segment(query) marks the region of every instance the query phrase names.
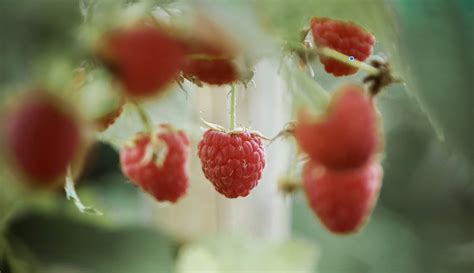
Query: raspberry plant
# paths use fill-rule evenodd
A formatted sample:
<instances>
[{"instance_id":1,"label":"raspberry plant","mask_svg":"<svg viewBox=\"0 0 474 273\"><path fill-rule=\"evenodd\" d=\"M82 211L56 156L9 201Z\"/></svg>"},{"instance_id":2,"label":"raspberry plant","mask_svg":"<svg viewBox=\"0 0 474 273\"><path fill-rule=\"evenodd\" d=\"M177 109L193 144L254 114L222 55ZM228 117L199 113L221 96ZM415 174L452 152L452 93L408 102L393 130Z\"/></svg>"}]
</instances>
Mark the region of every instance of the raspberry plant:
<instances>
[{"instance_id":1,"label":"raspberry plant","mask_svg":"<svg viewBox=\"0 0 474 273\"><path fill-rule=\"evenodd\" d=\"M267 166L265 148L280 136L288 136L285 141L296 140L295 160L306 165L303 175L297 175L298 170L287 175L292 186L282 184L282 188L292 192L301 188L305 190L309 205L329 230L338 233L349 233L357 231L370 214L376 202L382 179L380 160L383 150L383 135L375 101L376 95L388 85L401 80L392 73L388 60L373 60L367 63L373 51L375 36L356 23L330 18L315 17L308 20L304 30L292 29L293 33L300 35L298 40L282 44L283 58L280 72L286 79L293 102L296 121L288 120L290 126L271 139L254 129L236 126L236 90L247 96L253 96L246 89L252 81L256 63L275 51L258 52L246 43L239 40L237 35L201 12L178 6L173 11L147 3L128 6L115 5L113 9L101 7L83 7L84 22L79 35L83 48L80 63L71 69L58 69L69 75L59 85L61 90L50 88L46 93L59 102L61 108L75 100L82 102L79 107L70 107L79 114L62 117L67 111L52 109L58 113L41 120L44 111L28 104L34 94L30 92L18 97L19 105L25 105L27 114L7 109L8 116L18 114L3 131L6 136L7 156L15 159L11 170L45 184L64 179L68 166L72 171L66 189L82 210L87 212L71 186L72 176L81 173L82 164L74 164L75 158L79 163L85 154L78 151L80 135L95 135L98 140L105 140L120 148L120 160L123 173L135 184L159 201L179 202L185 195L192 179L187 171L188 158L196 156L200 159L203 173L219 193L228 198L246 197L257 186ZM188 137L198 125L182 130L185 126L166 120L165 124L158 125L150 116L150 107L165 107L167 93L175 92L174 85L180 86L190 96L186 86L196 86L193 92L209 85L230 85L229 95L229 128L203 121L207 128L198 144ZM326 72L336 76L341 87L338 91L329 93L319 84L312 68L316 64L315 60L319 60ZM138 116L140 130L121 130L114 123L129 115ZM31 145L31 135L39 135L41 141L46 130L55 144L50 147L42 142L40 148ZM98 102L86 100L91 93L104 94L107 107ZM344 76L364 72L363 83ZM42 82L32 82L32 89L39 88ZM84 147L95 140L86 137ZM179 100L186 101L187 96L180 96ZM165 16L155 13L159 8ZM89 12L95 8L102 9L98 12Z\"/></svg>"}]
</instances>

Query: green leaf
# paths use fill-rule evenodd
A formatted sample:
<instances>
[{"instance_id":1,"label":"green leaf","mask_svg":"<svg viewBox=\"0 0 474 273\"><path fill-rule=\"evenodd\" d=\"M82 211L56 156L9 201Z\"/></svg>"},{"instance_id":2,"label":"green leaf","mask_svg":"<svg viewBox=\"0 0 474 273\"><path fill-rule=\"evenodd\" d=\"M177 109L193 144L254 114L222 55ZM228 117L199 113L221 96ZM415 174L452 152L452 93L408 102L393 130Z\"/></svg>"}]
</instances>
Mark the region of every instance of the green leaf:
<instances>
[{"instance_id":1,"label":"green leaf","mask_svg":"<svg viewBox=\"0 0 474 273\"><path fill-rule=\"evenodd\" d=\"M81 23L78 1L49 0L39 1L26 1L2 0L0 3L0 9L2 12L0 18L0 36L2 40L0 54L0 86L10 85L20 82L27 82L35 78L33 69L37 60L45 56L56 56L73 52L77 49L74 36L76 27ZM43 67L44 72L48 67Z\"/></svg>"},{"instance_id":2,"label":"green leaf","mask_svg":"<svg viewBox=\"0 0 474 273\"><path fill-rule=\"evenodd\" d=\"M413 75L411 85L417 88L417 97L445 136L446 144L467 159L474 167L474 157L472 141L473 137L472 120L473 116L472 103L474 96L472 90L472 76L474 57L472 52L473 42L472 27L474 22L472 1L468 1L470 6L461 1L448 2L439 0L425 1L404 1L393 1L400 20L400 40L402 55L406 65L405 69Z\"/></svg>"},{"instance_id":3,"label":"green leaf","mask_svg":"<svg viewBox=\"0 0 474 273\"><path fill-rule=\"evenodd\" d=\"M289 59L283 61L282 71L281 72L285 78L289 91L294 95L293 100L295 108L298 108L302 106L307 106L315 115L324 112L329 102L329 94L319 83L297 67L293 60Z\"/></svg>"},{"instance_id":4,"label":"green leaf","mask_svg":"<svg viewBox=\"0 0 474 273\"><path fill-rule=\"evenodd\" d=\"M56 268L67 268L72 271L102 273L128 273L132 272L149 273L166 273L173 272L173 260L174 244L161 234L152 230L137 227L124 229L110 230L57 216L49 216L37 214L29 214L13 223L10 230L9 238L15 238L15 254L20 258L25 257L29 253L34 257L27 259L31 262L36 261L36 268L42 272ZM23 245L24 251L18 248L19 244Z\"/></svg>"}]
</instances>

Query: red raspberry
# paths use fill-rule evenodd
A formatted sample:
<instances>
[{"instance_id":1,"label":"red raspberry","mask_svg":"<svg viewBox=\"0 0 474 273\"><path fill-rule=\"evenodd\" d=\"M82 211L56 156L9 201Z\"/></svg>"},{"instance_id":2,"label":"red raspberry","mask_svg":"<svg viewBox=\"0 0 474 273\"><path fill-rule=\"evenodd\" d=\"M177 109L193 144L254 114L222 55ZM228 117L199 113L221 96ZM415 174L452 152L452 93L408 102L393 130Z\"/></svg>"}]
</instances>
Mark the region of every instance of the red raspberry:
<instances>
[{"instance_id":1,"label":"red raspberry","mask_svg":"<svg viewBox=\"0 0 474 273\"><path fill-rule=\"evenodd\" d=\"M381 166L375 162L371 162L359 168L346 171L335 171L319 166L315 163L310 161L306 163L303 174L304 184L304 190L308 201L312 209L326 227L332 232L342 234L346 234L356 232L364 223L370 214L377 200L381 184L383 173Z\"/></svg>"},{"instance_id":2,"label":"red raspberry","mask_svg":"<svg viewBox=\"0 0 474 273\"><path fill-rule=\"evenodd\" d=\"M360 61L364 61L371 55L374 43L376 38L361 27L353 23L326 18L312 18L310 23L315 43L319 47L328 47L346 55L351 56ZM322 56L321 55L320 60L324 65L326 72L333 74L335 76L341 76L355 74L358 69L328 57Z\"/></svg>"},{"instance_id":3,"label":"red raspberry","mask_svg":"<svg viewBox=\"0 0 474 273\"><path fill-rule=\"evenodd\" d=\"M157 151L153 149L149 134L142 133L138 133L135 137L132 145L125 145L120 153L121 168L124 174L135 184L139 186L146 192L152 195L159 201L166 201L175 202L186 193L188 185L188 159L190 148L190 142L188 136L182 131L176 131L169 125L160 125L160 130L155 136L157 140L166 145L166 155L161 165L157 161L157 157L162 151ZM148 159L150 152L154 154Z\"/></svg>"},{"instance_id":4,"label":"red raspberry","mask_svg":"<svg viewBox=\"0 0 474 273\"><path fill-rule=\"evenodd\" d=\"M216 85L228 84L237 81L239 78L239 73L236 66L233 62L232 59L233 52L226 52L229 50L218 46L219 44L214 45L210 43L213 41L194 39L194 40L183 41L183 46L186 50L187 56L183 66L183 73L185 77L189 79Z\"/></svg>"},{"instance_id":5,"label":"red raspberry","mask_svg":"<svg viewBox=\"0 0 474 273\"><path fill-rule=\"evenodd\" d=\"M295 129L295 137L301 149L308 154L311 159L330 169L342 169L355 168L365 164L375 154L380 138L378 131L376 111L372 100L364 91L363 87L355 85L346 85L334 93L326 114L322 117L317 117L311 116L307 113L301 113Z\"/></svg>"},{"instance_id":6,"label":"red raspberry","mask_svg":"<svg viewBox=\"0 0 474 273\"><path fill-rule=\"evenodd\" d=\"M80 125L76 118L67 108L63 106L63 102L41 91L35 94L28 94L8 114L6 122L6 145L14 161L19 169L33 186L46 186L54 184L59 177L64 174L68 166L73 160L79 150L80 142Z\"/></svg>"},{"instance_id":7,"label":"red raspberry","mask_svg":"<svg viewBox=\"0 0 474 273\"><path fill-rule=\"evenodd\" d=\"M200 82L217 85L229 84L238 80L240 75L239 71L236 65L233 61L239 50L234 41L233 36L207 17L199 16L196 19L195 26L190 36L183 39L182 44L187 56L186 60L183 67L183 73L186 78Z\"/></svg>"},{"instance_id":8,"label":"red raspberry","mask_svg":"<svg viewBox=\"0 0 474 273\"><path fill-rule=\"evenodd\" d=\"M147 26L136 27L136 28L118 31L106 35L102 49L99 54L106 64L123 84L126 94L132 97L141 97L153 95L163 90L169 83L175 79L181 68L183 61L183 52L179 43L162 30Z\"/></svg>"},{"instance_id":9,"label":"red raspberry","mask_svg":"<svg viewBox=\"0 0 474 273\"><path fill-rule=\"evenodd\" d=\"M183 72L186 78L195 78L196 80L210 84L219 85L228 84L236 81L240 78L237 69L230 59L212 59L215 58L211 56L210 59L188 59L185 63L183 68Z\"/></svg>"},{"instance_id":10,"label":"red raspberry","mask_svg":"<svg viewBox=\"0 0 474 273\"><path fill-rule=\"evenodd\" d=\"M207 179L210 180L218 192L229 198L246 197L257 184L261 177L263 169L265 166L265 159L263 143L259 136L248 131L237 133L228 133L210 129L205 132L203 138L198 145L198 155L202 164L202 169Z\"/></svg>"}]
</instances>

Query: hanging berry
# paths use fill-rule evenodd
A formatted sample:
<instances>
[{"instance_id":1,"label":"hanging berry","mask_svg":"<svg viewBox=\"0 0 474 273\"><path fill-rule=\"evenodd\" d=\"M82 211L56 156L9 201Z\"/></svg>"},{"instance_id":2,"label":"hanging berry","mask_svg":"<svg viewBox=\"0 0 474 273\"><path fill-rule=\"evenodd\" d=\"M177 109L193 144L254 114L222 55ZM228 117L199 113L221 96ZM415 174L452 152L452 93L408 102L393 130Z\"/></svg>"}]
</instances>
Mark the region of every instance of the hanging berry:
<instances>
[{"instance_id":1,"label":"hanging berry","mask_svg":"<svg viewBox=\"0 0 474 273\"><path fill-rule=\"evenodd\" d=\"M370 215L377 200L381 184L383 173L381 166L376 162L370 162L365 165L354 169L341 171L328 169L314 162L310 161L305 164L303 175L303 184L306 197L313 211L325 226L332 232L342 234L352 233L358 231Z\"/></svg>"},{"instance_id":2,"label":"hanging berry","mask_svg":"<svg viewBox=\"0 0 474 273\"><path fill-rule=\"evenodd\" d=\"M225 58L220 58L215 56L203 54L205 55L201 57L190 55L189 57L185 62L183 69L184 77L197 84L200 85L200 82L216 85L221 85L233 83L239 79L239 74L235 65L231 59Z\"/></svg>"},{"instance_id":3,"label":"hanging berry","mask_svg":"<svg viewBox=\"0 0 474 273\"><path fill-rule=\"evenodd\" d=\"M198 145L198 155L201 161L203 171L206 177L214 186L217 191L228 198L246 197L250 192L258 183L261 178L263 170L265 166L265 153L262 139L265 138L258 131L251 131L245 128L236 128L236 89L233 84L230 93L230 127L228 131L221 126L205 122L210 129L205 132L202 139Z\"/></svg>"},{"instance_id":4,"label":"hanging berry","mask_svg":"<svg viewBox=\"0 0 474 273\"><path fill-rule=\"evenodd\" d=\"M182 37L182 43L185 50L186 56L183 68L183 77L191 81L199 86L203 83L214 85L221 85L234 83L242 78L241 72L237 60L240 55L241 50L235 41L234 37L215 22L204 15L197 15L195 19L195 23L190 29L190 33L186 36Z\"/></svg>"},{"instance_id":5,"label":"hanging berry","mask_svg":"<svg viewBox=\"0 0 474 273\"><path fill-rule=\"evenodd\" d=\"M159 28L145 25L140 25L106 34L103 38L100 45L99 56L104 63L122 84L125 94L129 97L147 97L162 92L178 75L183 63L183 52L179 43L165 31Z\"/></svg>"},{"instance_id":6,"label":"hanging berry","mask_svg":"<svg viewBox=\"0 0 474 273\"><path fill-rule=\"evenodd\" d=\"M265 166L265 159L264 148L261 136L248 130L226 132L222 130L210 129L204 133L203 139L198 143L198 155L202 164L202 169L206 177L214 186L218 192L229 198L243 197L247 196L254 187L258 184Z\"/></svg>"},{"instance_id":7,"label":"hanging berry","mask_svg":"<svg viewBox=\"0 0 474 273\"><path fill-rule=\"evenodd\" d=\"M381 144L381 137L378 130L378 125L377 114L371 98L364 90L362 86L354 85L345 85L337 91L333 93L330 104L324 115L320 117L315 117L304 111L300 114L298 121L295 128L295 137L302 151L308 154L311 159L331 169L346 169L355 168L365 164L368 160L372 158Z\"/></svg>"},{"instance_id":8,"label":"hanging berry","mask_svg":"<svg viewBox=\"0 0 474 273\"><path fill-rule=\"evenodd\" d=\"M328 47L353 58L354 59L360 61L364 61L372 54L372 50L375 43L375 37L371 34L355 23L342 21L328 18L321 18L315 17L311 19L310 24L315 44L319 48ZM356 67L348 65L329 57L320 54L320 62L324 65L326 72L333 74L335 76L343 76L355 74L358 70Z\"/></svg>"},{"instance_id":9,"label":"hanging berry","mask_svg":"<svg viewBox=\"0 0 474 273\"><path fill-rule=\"evenodd\" d=\"M29 183L34 186L47 186L55 184L65 173L68 166L73 160L78 152L80 144L81 134L80 125L76 117L65 104L63 101L46 93L46 91L40 90L35 90L21 97L17 104L7 113L7 117L5 125L6 137L6 146L9 151L14 163Z\"/></svg>"},{"instance_id":10,"label":"hanging berry","mask_svg":"<svg viewBox=\"0 0 474 273\"><path fill-rule=\"evenodd\" d=\"M188 137L183 131L174 129L170 124L163 124L159 126L157 131L151 133L152 140L149 133L138 133L131 142L125 145L120 152L120 160L123 173L135 184L154 197L157 201L166 201L175 202L180 198L185 195L188 187L188 160L190 149L190 142Z\"/></svg>"}]
</instances>

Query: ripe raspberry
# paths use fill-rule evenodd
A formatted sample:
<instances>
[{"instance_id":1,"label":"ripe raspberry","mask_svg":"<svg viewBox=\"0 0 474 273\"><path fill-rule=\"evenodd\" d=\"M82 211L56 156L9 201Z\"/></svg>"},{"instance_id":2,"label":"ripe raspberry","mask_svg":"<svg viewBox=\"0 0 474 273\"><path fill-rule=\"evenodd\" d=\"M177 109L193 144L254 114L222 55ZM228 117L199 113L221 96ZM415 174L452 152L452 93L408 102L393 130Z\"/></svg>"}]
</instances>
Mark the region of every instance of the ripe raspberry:
<instances>
[{"instance_id":1,"label":"ripe raspberry","mask_svg":"<svg viewBox=\"0 0 474 273\"><path fill-rule=\"evenodd\" d=\"M380 137L378 131L376 110L370 97L364 93L363 87L355 85L346 85L334 93L325 117L315 118L306 113L301 114L295 128L295 137L301 149L308 154L311 159L328 168L337 170L355 168L365 164L376 152Z\"/></svg>"},{"instance_id":2,"label":"ripe raspberry","mask_svg":"<svg viewBox=\"0 0 474 273\"><path fill-rule=\"evenodd\" d=\"M176 78L183 63L183 52L178 42L160 29L147 26L142 26L131 29L114 32L105 36L103 47L99 54L102 59L105 63L122 83L126 94L132 97L141 97L153 95L163 90L166 85Z\"/></svg>"},{"instance_id":3,"label":"ripe raspberry","mask_svg":"<svg viewBox=\"0 0 474 273\"><path fill-rule=\"evenodd\" d=\"M177 131L170 125L161 125L158 133L154 136L157 140L166 145L165 148L166 155L161 165L157 161L157 157L163 150L157 151L153 149L149 134L142 133L138 133L135 137L131 146L125 145L120 153L120 160L123 173L135 184L139 186L146 192L152 195L159 201L166 201L175 202L186 193L188 185L188 169L187 165L190 148L190 143L186 134L182 131Z\"/></svg>"},{"instance_id":4,"label":"ripe raspberry","mask_svg":"<svg viewBox=\"0 0 474 273\"><path fill-rule=\"evenodd\" d=\"M183 70L184 77L190 80L198 83L203 82L210 84L219 85L228 84L237 81L240 75L238 67L233 60L240 50L237 46L233 36L207 17L203 16L197 16L195 24L192 33L187 37L183 37L181 42L186 53L186 59L184 63Z\"/></svg>"},{"instance_id":5,"label":"ripe raspberry","mask_svg":"<svg viewBox=\"0 0 474 273\"><path fill-rule=\"evenodd\" d=\"M303 174L304 184L304 190L308 201L312 209L326 227L332 232L342 234L346 234L356 232L364 223L371 212L377 200L381 184L383 173L381 166L375 162L371 162L359 168L346 171L334 171L317 165L316 163L310 161L306 163Z\"/></svg>"},{"instance_id":6,"label":"ripe raspberry","mask_svg":"<svg viewBox=\"0 0 474 273\"><path fill-rule=\"evenodd\" d=\"M371 55L374 43L376 38L361 27L351 22L347 22L326 18L312 18L310 23L314 40L318 47L328 47L346 55L351 56L360 61L364 61ZM326 72L333 74L335 76L341 76L355 74L358 69L328 57L322 56L321 55L320 60L324 65Z\"/></svg>"},{"instance_id":7,"label":"ripe raspberry","mask_svg":"<svg viewBox=\"0 0 474 273\"><path fill-rule=\"evenodd\" d=\"M198 155L202 164L202 169L206 177L214 186L218 192L229 198L245 197L257 184L261 177L262 172L265 165L265 159L263 143L260 137L253 133L246 131L239 133L228 133L210 129L205 132L203 138L198 145Z\"/></svg>"},{"instance_id":8,"label":"ripe raspberry","mask_svg":"<svg viewBox=\"0 0 474 273\"><path fill-rule=\"evenodd\" d=\"M12 158L21 172L26 176L28 182L33 186L46 186L54 184L59 177L64 174L68 166L74 158L79 149L80 143L80 126L74 115L65 107L60 104L64 103L41 91L34 94L29 94L20 101L8 114L6 122L6 144Z\"/></svg>"},{"instance_id":9,"label":"ripe raspberry","mask_svg":"<svg viewBox=\"0 0 474 273\"><path fill-rule=\"evenodd\" d=\"M233 61L233 52L228 52L227 49L219 47L219 44L215 45L211 44L211 41L194 39L194 40L183 41L183 46L187 54L186 59L183 65L183 71L184 77L189 79L192 81L204 82L210 84L219 85L228 84L237 81L239 78L239 73L237 68Z\"/></svg>"},{"instance_id":10,"label":"ripe raspberry","mask_svg":"<svg viewBox=\"0 0 474 273\"><path fill-rule=\"evenodd\" d=\"M212 59L212 56L211 59L188 59L185 63L183 68L183 72L186 78L195 78L196 80L210 84L219 85L228 84L237 81L239 77L238 72L235 66L230 59Z\"/></svg>"}]
</instances>

